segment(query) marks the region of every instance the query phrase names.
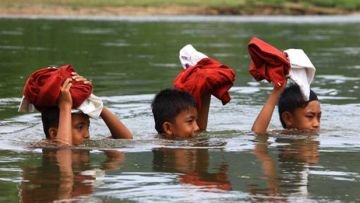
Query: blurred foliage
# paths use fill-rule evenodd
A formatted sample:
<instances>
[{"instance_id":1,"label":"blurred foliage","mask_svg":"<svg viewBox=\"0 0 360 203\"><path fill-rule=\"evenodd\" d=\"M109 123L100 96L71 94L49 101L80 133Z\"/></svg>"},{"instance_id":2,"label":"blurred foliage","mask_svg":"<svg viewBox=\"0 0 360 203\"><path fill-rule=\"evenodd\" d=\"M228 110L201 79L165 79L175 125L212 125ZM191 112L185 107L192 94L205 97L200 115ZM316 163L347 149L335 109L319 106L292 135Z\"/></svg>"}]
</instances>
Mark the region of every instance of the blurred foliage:
<instances>
[{"instance_id":1,"label":"blurred foliage","mask_svg":"<svg viewBox=\"0 0 360 203\"><path fill-rule=\"evenodd\" d=\"M218 7L246 7L256 5L263 5L281 7L285 7L289 4L293 5L294 4L305 7L310 7L312 6L330 8L338 8L345 9L356 10L360 8L360 1L358 0L287 0L255 0L257 1L249 0L174 0L170 1L166 0L131 0L133 1L125 0L1 0L0 7L21 7L30 5L51 6L64 6L76 8L77 7L105 7L142 6L168 6L172 5L185 6Z\"/></svg>"}]
</instances>

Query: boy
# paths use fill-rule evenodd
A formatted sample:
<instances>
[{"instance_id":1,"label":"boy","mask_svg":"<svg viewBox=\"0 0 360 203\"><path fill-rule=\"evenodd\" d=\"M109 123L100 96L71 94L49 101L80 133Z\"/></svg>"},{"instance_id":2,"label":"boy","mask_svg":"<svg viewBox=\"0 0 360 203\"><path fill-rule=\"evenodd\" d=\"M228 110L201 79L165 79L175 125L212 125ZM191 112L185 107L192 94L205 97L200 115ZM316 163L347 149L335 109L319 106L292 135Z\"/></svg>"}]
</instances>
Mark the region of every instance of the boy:
<instances>
[{"instance_id":1,"label":"boy","mask_svg":"<svg viewBox=\"0 0 360 203\"><path fill-rule=\"evenodd\" d=\"M95 96L91 94L92 90L92 84L83 77L76 74L70 65L65 65L57 69L51 68L42 69L32 74L27 81L24 90L24 97L19 110L24 110L24 103L32 105L41 112L44 132L48 141L58 144L67 145L78 145L89 138L89 116L96 117L100 115L108 127L111 133L113 138L119 138L132 139L132 134L125 126L110 110L103 106L101 100ZM51 98L55 95L56 98Z\"/></svg>"},{"instance_id":2,"label":"boy","mask_svg":"<svg viewBox=\"0 0 360 203\"><path fill-rule=\"evenodd\" d=\"M249 72L257 81L265 79L273 84L274 88L255 121L252 128L255 133L265 133L267 129L275 107L279 101L279 115L282 125L286 129L307 129L318 130L320 126L320 116L321 118L320 104L316 95L309 87L314 77L315 71L315 67L302 49L289 49L281 51L258 38L253 37L248 44L248 49L251 60ZM296 83L285 89L288 77Z\"/></svg>"},{"instance_id":3,"label":"boy","mask_svg":"<svg viewBox=\"0 0 360 203\"><path fill-rule=\"evenodd\" d=\"M198 118L198 114L194 98L187 92L174 89L166 89L159 92L155 97L151 105L154 118L155 122L155 128L159 134L168 139L175 139L177 138L182 139L187 138L194 137L199 134L200 130L199 126L197 122ZM207 119L208 117L200 116L200 120ZM204 123L202 120L200 123Z\"/></svg>"},{"instance_id":4,"label":"boy","mask_svg":"<svg viewBox=\"0 0 360 203\"><path fill-rule=\"evenodd\" d=\"M81 112L72 112L72 101L70 91L69 91L72 85L71 79L66 79L61 89L60 96L58 102L58 106L54 107L44 110L41 114L43 125L45 135L48 140L61 144L70 145L76 145L80 144L89 138L89 129L90 123L89 116ZM100 116L104 121L111 133L111 137L115 138L132 139L132 134L126 127L110 110L103 106Z\"/></svg>"},{"instance_id":5,"label":"boy","mask_svg":"<svg viewBox=\"0 0 360 203\"><path fill-rule=\"evenodd\" d=\"M256 133L266 133L269 124L275 107L278 102L278 108L280 120L283 128L288 129L309 130L318 131L320 128L321 111L320 107L320 103L316 95L311 89L310 92L309 100L306 102L301 92L300 87L296 84L292 84L288 87L286 87L286 82L284 86L278 87L274 85L274 88L256 119L252 127L252 131Z\"/></svg>"},{"instance_id":6,"label":"boy","mask_svg":"<svg viewBox=\"0 0 360 203\"><path fill-rule=\"evenodd\" d=\"M235 75L232 69L214 59L210 58L194 49L191 45L187 45L180 50L180 61L185 70L178 74L174 82L174 89L166 89L159 92L155 97L152 103L152 110L155 122L155 127L159 134L168 139L181 138L181 139L193 137L199 134L200 131L206 130L208 119L208 115L211 97L213 95L223 102L224 105L230 101L230 96L228 91L232 86L235 79Z\"/></svg>"}]
</instances>

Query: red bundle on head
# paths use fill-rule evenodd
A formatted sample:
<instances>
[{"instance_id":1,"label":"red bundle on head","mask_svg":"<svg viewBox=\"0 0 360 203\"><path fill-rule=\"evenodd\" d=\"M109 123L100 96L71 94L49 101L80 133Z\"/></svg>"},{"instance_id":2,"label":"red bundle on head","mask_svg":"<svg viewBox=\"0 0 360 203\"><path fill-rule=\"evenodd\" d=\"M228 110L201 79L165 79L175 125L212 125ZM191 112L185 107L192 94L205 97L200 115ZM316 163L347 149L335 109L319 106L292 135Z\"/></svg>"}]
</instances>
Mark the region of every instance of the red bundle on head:
<instances>
[{"instance_id":1,"label":"red bundle on head","mask_svg":"<svg viewBox=\"0 0 360 203\"><path fill-rule=\"evenodd\" d=\"M68 64L57 68L53 68L49 67L41 69L31 74L27 80L23 90L23 94L27 100L35 106L38 111L42 111L43 109L57 105L57 101L59 96L61 87L65 80L72 77L72 72L75 72L73 67ZM72 97L73 104L73 108L77 108L82 104L84 100L88 98L92 92L92 88L91 84L86 84L80 81L72 81L72 85L70 90Z\"/></svg>"},{"instance_id":2,"label":"red bundle on head","mask_svg":"<svg viewBox=\"0 0 360 203\"><path fill-rule=\"evenodd\" d=\"M196 102L197 108L199 111L201 108L201 99L205 92L208 92L213 95L220 100L221 100L224 105L230 101L230 95L228 91L233 85L235 78L235 74L233 70L229 67L221 63L214 59L210 58L204 58L198 62L195 66L192 66L184 70L178 74L173 83L175 89L183 90L191 94L194 98Z\"/></svg>"},{"instance_id":3,"label":"red bundle on head","mask_svg":"<svg viewBox=\"0 0 360 203\"><path fill-rule=\"evenodd\" d=\"M252 61L251 62L249 71L252 76L258 81L265 79L270 82L271 81L278 86L283 86L286 80L286 76L289 74L290 66L289 60L287 58L285 53L272 46L261 40L255 37L253 37L250 41L248 45L248 50Z\"/></svg>"}]
</instances>

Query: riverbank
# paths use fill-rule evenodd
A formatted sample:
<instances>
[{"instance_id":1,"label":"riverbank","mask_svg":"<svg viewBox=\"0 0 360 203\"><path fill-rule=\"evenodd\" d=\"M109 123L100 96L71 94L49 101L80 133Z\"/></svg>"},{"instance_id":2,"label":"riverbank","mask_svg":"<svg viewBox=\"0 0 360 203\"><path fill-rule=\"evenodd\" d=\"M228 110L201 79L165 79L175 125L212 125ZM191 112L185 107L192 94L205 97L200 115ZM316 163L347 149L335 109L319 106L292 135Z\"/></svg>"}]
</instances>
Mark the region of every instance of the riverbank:
<instances>
[{"instance_id":1,"label":"riverbank","mask_svg":"<svg viewBox=\"0 0 360 203\"><path fill-rule=\"evenodd\" d=\"M353 2L352 0L348 0L349 3L343 5L334 3L334 5L307 3L294 3L288 0L285 0L281 3L266 3L261 0L256 3L249 1L238 1L228 0L223 3L209 2L200 0L191 2L181 1L175 1L170 4L165 1L160 1L152 0L141 2L142 1L129 2L113 1L111 0L99 2L95 1L73 0L61 1L61 3L56 3L52 1L40 0L34 2L22 0L4 0L0 5L0 16L27 16L31 15L42 16L138 16L161 15L346 15L359 14L360 3Z\"/></svg>"}]
</instances>

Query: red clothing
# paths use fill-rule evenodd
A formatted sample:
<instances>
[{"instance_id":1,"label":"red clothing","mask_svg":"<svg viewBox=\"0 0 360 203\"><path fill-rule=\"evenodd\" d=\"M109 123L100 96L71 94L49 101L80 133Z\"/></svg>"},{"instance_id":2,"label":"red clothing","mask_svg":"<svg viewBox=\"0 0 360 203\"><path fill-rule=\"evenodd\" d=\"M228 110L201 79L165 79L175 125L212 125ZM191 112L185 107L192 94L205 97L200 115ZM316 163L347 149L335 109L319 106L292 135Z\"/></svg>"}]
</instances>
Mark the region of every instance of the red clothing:
<instances>
[{"instance_id":1,"label":"red clothing","mask_svg":"<svg viewBox=\"0 0 360 203\"><path fill-rule=\"evenodd\" d=\"M235 78L235 74L233 70L229 67L211 58L204 58L198 62L195 66L191 66L180 73L178 75L174 81L174 88L182 90L190 93L195 99L197 105L197 109L200 110L201 106L201 98L204 93L208 92L216 97L221 100L224 105L230 101L230 96L228 91L233 85Z\"/></svg>"},{"instance_id":2,"label":"red clothing","mask_svg":"<svg viewBox=\"0 0 360 203\"><path fill-rule=\"evenodd\" d=\"M74 71L74 69L71 65L67 64L57 68L43 68L35 72L30 75L26 82L23 90L23 94L36 108L36 109L40 111L48 107L56 106L60 91L62 85L67 78L71 78ZM84 84L84 82L72 80L72 85L70 89L71 94L73 103L73 108L77 108L82 104L84 100L88 98L92 92L92 84Z\"/></svg>"},{"instance_id":3,"label":"red clothing","mask_svg":"<svg viewBox=\"0 0 360 203\"><path fill-rule=\"evenodd\" d=\"M261 40L255 37L253 37L248 44L248 50L252 61L251 62L249 71L252 76L258 81L265 79L269 82L271 81L279 87L284 85L286 81L286 77L289 73L290 68L290 64L288 59L285 53L272 46Z\"/></svg>"}]
</instances>

